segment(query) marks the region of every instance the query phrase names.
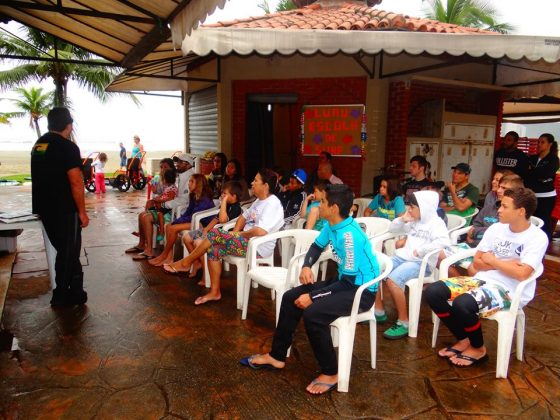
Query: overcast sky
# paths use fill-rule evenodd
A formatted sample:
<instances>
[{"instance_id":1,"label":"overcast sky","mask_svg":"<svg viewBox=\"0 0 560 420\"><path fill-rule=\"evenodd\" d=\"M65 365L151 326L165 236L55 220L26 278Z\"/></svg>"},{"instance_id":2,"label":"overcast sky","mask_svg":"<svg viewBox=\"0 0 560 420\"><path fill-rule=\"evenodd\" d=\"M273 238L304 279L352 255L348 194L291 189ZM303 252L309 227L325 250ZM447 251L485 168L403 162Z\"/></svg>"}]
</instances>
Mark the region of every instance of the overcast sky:
<instances>
[{"instance_id":1,"label":"overcast sky","mask_svg":"<svg viewBox=\"0 0 560 420\"><path fill-rule=\"evenodd\" d=\"M130 150L133 134L139 134L147 150L176 150L184 147L182 106L179 99L139 96L143 106L138 107L127 98L115 98L105 105L101 104L91 95L70 82L69 92L74 108L78 141L84 151L93 149L92 143L103 142L105 148L116 150L118 142L123 141ZM493 0L491 3L501 12L501 20L515 25L515 34L560 36L558 21L560 14L560 0ZM241 17L262 15L263 11L257 6L261 0L229 0L223 10L218 10L207 19L207 23ZM29 128L27 119L13 120L12 126L0 126L0 150L8 148L6 141L30 144L35 140L35 132ZM420 17L424 15L423 8L426 4L419 0L384 0L379 8L386 10ZM14 110L8 100L0 100L0 111ZM46 91L53 88L52 83L46 82L41 85ZM270 7L273 11L279 0L269 0ZM2 92L1 98L15 97L9 92ZM13 62L4 61L2 68L13 66ZM42 131L46 131L46 122L41 122ZM13 31L16 25L8 24L8 28Z\"/></svg>"}]
</instances>

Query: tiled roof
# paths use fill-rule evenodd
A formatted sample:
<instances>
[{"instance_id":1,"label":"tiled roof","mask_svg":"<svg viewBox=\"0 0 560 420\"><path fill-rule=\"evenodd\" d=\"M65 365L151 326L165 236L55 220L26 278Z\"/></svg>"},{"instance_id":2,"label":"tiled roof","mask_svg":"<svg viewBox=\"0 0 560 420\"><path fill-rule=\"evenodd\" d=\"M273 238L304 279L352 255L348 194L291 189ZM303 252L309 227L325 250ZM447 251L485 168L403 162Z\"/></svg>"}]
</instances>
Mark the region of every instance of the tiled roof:
<instances>
[{"instance_id":1,"label":"tiled roof","mask_svg":"<svg viewBox=\"0 0 560 420\"><path fill-rule=\"evenodd\" d=\"M417 18L389 12L366 6L364 1L345 1L332 2L318 2L302 8L255 17L251 17L203 25L207 27L250 28L271 29L288 29L295 30L302 29L347 30L365 31L372 30L429 32L467 34L497 34L493 32L474 28L460 26L423 18Z\"/></svg>"}]
</instances>

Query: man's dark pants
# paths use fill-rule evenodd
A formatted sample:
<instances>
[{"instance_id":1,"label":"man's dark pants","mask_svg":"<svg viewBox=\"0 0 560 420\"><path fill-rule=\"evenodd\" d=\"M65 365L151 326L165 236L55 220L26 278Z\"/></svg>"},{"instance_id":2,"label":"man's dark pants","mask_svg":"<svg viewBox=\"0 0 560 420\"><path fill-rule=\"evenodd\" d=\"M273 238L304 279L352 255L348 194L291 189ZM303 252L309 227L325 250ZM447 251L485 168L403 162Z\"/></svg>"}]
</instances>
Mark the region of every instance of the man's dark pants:
<instances>
[{"instance_id":1,"label":"man's dark pants","mask_svg":"<svg viewBox=\"0 0 560 420\"><path fill-rule=\"evenodd\" d=\"M50 241L57 252L55 265L56 277L56 287L53 291L53 297L50 304L83 303L87 300L87 295L83 288L83 273L80 261L81 241L81 224L78 213L74 213L60 214L54 213L41 215L41 219Z\"/></svg>"}]
</instances>

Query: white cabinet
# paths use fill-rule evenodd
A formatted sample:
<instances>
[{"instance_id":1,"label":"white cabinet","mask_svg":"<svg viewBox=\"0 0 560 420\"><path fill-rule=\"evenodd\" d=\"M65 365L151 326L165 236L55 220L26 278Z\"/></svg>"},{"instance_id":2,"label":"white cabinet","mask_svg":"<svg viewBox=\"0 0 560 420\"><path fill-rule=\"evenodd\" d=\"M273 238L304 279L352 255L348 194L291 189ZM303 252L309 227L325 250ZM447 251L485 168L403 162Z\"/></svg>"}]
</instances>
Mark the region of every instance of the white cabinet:
<instances>
[{"instance_id":1,"label":"white cabinet","mask_svg":"<svg viewBox=\"0 0 560 420\"><path fill-rule=\"evenodd\" d=\"M470 176L470 182L474 185L479 188L481 194L486 194L490 189L490 185L492 173L493 149L493 143L488 143L456 142L444 141L442 145L441 166L441 178L447 182L451 180L451 168L460 162L468 163L472 169Z\"/></svg>"},{"instance_id":2,"label":"white cabinet","mask_svg":"<svg viewBox=\"0 0 560 420\"><path fill-rule=\"evenodd\" d=\"M470 176L470 182L479 188L482 195L490 191L497 117L489 115L469 114L451 112L445 111L445 103L440 108L432 107L425 110L425 119L432 121L441 121L441 132L434 130L424 130L421 137L408 138L407 161L414 155L424 155L431 165L431 178L439 180L443 180L447 182L451 181L451 167L462 162L468 163L472 168L472 172Z\"/></svg>"},{"instance_id":3,"label":"white cabinet","mask_svg":"<svg viewBox=\"0 0 560 420\"><path fill-rule=\"evenodd\" d=\"M452 123L446 123L444 126L443 138L450 140L486 141L493 141L495 137L495 127L484 125L471 125Z\"/></svg>"}]
</instances>

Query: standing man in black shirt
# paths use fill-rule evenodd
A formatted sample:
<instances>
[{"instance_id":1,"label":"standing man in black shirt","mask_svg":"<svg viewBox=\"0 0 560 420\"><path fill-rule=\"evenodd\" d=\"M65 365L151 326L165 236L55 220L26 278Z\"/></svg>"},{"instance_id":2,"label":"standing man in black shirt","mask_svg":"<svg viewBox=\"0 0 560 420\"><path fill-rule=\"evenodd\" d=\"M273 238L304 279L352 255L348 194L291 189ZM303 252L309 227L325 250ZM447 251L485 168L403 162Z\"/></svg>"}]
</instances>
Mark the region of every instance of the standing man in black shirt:
<instances>
[{"instance_id":1,"label":"standing man in black shirt","mask_svg":"<svg viewBox=\"0 0 560 420\"><path fill-rule=\"evenodd\" d=\"M81 239L81 229L88 226L89 219L85 209L84 188L82 173L82 163L78 146L70 140L73 127L73 120L67 108L55 107L48 114L48 133L39 138L33 147L31 154L32 196L33 212L40 216L50 241L57 252L55 265L56 277L56 284L51 301L51 306L61 306L82 305L87 302L87 294L83 289L83 273L80 261Z\"/></svg>"},{"instance_id":2,"label":"standing man in black shirt","mask_svg":"<svg viewBox=\"0 0 560 420\"><path fill-rule=\"evenodd\" d=\"M518 133L514 131L510 131L505 136L502 142L502 146L496 153L494 159L494 165L496 170L509 170L524 178L527 174L529 166L529 160L527 155L517 147L519 137Z\"/></svg>"}]
</instances>

